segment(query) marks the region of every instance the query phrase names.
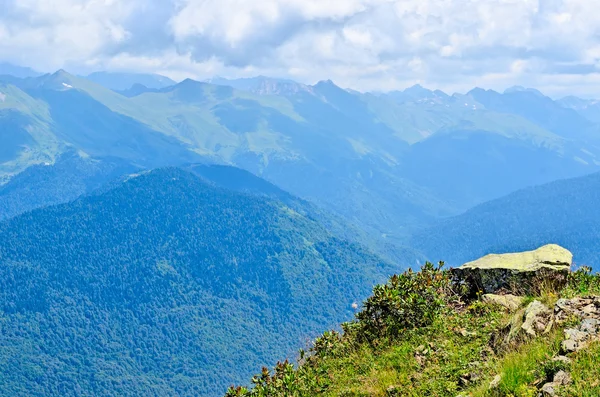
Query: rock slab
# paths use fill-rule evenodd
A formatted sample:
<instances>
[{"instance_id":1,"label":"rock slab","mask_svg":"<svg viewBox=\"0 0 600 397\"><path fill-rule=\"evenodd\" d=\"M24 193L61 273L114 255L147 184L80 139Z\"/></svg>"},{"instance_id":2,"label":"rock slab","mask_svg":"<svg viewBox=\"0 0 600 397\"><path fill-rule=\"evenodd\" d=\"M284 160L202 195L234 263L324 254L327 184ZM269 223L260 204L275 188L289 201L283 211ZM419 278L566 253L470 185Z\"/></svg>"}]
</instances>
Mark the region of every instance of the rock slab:
<instances>
[{"instance_id":1,"label":"rock slab","mask_svg":"<svg viewBox=\"0 0 600 397\"><path fill-rule=\"evenodd\" d=\"M459 267L452 270L455 281L466 286L470 294L482 293L487 294L493 294L501 292L519 295L525 295L537 292L543 286L560 288L565 283L572 264L572 253L566 249L554 244L549 244L532 251L516 253L492 254L483 257L475 261L466 263Z\"/></svg>"}]
</instances>

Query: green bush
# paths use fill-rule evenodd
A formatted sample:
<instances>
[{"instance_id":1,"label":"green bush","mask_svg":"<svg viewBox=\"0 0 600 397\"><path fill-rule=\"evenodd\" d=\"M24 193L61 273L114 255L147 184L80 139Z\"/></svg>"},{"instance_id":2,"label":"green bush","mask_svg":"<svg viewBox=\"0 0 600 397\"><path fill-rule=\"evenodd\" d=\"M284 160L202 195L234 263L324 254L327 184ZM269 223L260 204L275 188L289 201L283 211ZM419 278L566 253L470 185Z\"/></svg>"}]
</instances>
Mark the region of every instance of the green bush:
<instances>
[{"instance_id":1,"label":"green bush","mask_svg":"<svg viewBox=\"0 0 600 397\"><path fill-rule=\"evenodd\" d=\"M584 266L569 274L566 287L562 291L562 296L569 296L593 294L600 294L600 273L592 274L592 267Z\"/></svg>"},{"instance_id":2,"label":"green bush","mask_svg":"<svg viewBox=\"0 0 600 397\"><path fill-rule=\"evenodd\" d=\"M392 276L386 285L377 285L373 291L373 295L365 301L363 310L356 315L360 325L360 334L367 340L373 340L383 337L395 338L400 335L403 330L427 326L432 323L444 302L444 298L450 287L450 277L448 272L442 269L444 263L440 262L437 266L427 262L419 272L414 272L410 269L402 274Z\"/></svg>"}]
</instances>

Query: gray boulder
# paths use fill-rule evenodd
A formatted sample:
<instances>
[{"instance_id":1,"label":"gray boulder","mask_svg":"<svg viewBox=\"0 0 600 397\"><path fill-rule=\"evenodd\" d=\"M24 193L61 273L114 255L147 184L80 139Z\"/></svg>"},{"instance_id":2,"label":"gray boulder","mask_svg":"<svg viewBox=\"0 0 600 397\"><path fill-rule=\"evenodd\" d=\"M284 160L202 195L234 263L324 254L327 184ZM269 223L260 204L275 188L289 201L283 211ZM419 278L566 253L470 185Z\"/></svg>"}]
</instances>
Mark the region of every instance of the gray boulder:
<instances>
[{"instance_id":1,"label":"gray boulder","mask_svg":"<svg viewBox=\"0 0 600 397\"><path fill-rule=\"evenodd\" d=\"M537 293L542 286L559 288L565 283L572 264L572 256L571 252L557 245L552 244L544 246L532 251L502 254L490 254L472 262L466 263L458 268L452 269L453 275L457 282L465 284L471 294L479 293L492 294L500 292L522 295Z\"/></svg>"},{"instance_id":2,"label":"gray boulder","mask_svg":"<svg viewBox=\"0 0 600 397\"><path fill-rule=\"evenodd\" d=\"M513 312L519 309L523 301L523 297L519 297L511 294L503 295L490 294L486 294L482 296L482 302L503 307L509 312Z\"/></svg>"},{"instance_id":3,"label":"gray boulder","mask_svg":"<svg viewBox=\"0 0 600 397\"><path fill-rule=\"evenodd\" d=\"M552 313L550 309L539 301L536 300L529 304L524 313L524 321L520 328L529 336L534 337L542 333L548 332L551 325L551 315Z\"/></svg>"}]
</instances>

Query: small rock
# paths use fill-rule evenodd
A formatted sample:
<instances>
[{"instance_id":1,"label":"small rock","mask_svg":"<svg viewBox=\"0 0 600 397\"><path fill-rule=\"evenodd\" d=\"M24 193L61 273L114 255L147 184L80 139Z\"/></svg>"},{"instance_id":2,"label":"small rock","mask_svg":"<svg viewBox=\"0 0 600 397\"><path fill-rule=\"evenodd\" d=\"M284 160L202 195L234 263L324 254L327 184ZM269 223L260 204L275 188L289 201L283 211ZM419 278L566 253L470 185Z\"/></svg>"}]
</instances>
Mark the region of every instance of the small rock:
<instances>
[{"instance_id":1,"label":"small rock","mask_svg":"<svg viewBox=\"0 0 600 397\"><path fill-rule=\"evenodd\" d=\"M586 306L581 310L581 311L586 314L591 314L596 313L597 310L595 305L594 304L590 304Z\"/></svg>"},{"instance_id":2,"label":"small rock","mask_svg":"<svg viewBox=\"0 0 600 397\"><path fill-rule=\"evenodd\" d=\"M553 358L552 361L557 362L561 362L568 365L569 363L570 365L572 361L570 358L561 355Z\"/></svg>"},{"instance_id":3,"label":"small rock","mask_svg":"<svg viewBox=\"0 0 600 397\"><path fill-rule=\"evenodd\" d=\"M492 381L490 382L489 389L494 389L498 387L499 386L502 379L502 376L500 375L496 375Z\"/></svg>"},{"instance_id":4,"label":"small rock","mask_svg":"<svg viewBox=\"0 0 600 397\"><path fill-rule=\"evenodd\" d=\"M562 351L566 353L570 353L575 352L577 351L579 346L577 342L573 340L564 340L561 344Z\"/></svg>"},{"instance_id":5,"label":"small rock","mask_svg":"<svg viewBox=\"0 0 600 397\"><path fill-rule=\"evenodd\" d=\"M568 310L571 306L571 301L567 299L563 298L562 298L558 300L555 305L555 312L563 311Z\"/></svg>"},{"instance_id":6,"label":"small rock","mask_svg":"<svg viewBox=\"0 0 600 397\"><path fill-rule=\"evenodd\" d=\"M573 328L569 328L564 330L565 338L569 340L573 340L577 342L581 342L585 341L589 338L589 334Z\"/></svg>"},{"instance_id":7,"label":"small rock","mask_svg":"<svg viewBox=\"0 0 600 397\"><path fill-rule=\"evenodd\" d=\"M536 328L542 331L546 328L550 314L550 309L537 300L536 300L529 304L525 311L524 315L525 319L521 327L527 334L533 337L537 336ZM536 325L537 323L541 323L540 326Z\"/></svg>"},{"instance_id":8,"label":"small rock","mask_svg":"<svg viewBox=\"0 0 600 397\"><path fill-rule=\"evenodd\" d=\"M541 391L541 395L545 397L552 397L556 396L556 392L555 389L556 385L554 382L550 382L543 385Z\"/></svg>"},{"instance_id":9,"label":"small rock","mask_svg":"<svg viewBox=\"0 0 600 397\"><path fill-rule=\"evenodd\" d=\"M560 371L555 374L555 375L553 379L553 382L559 385L567 385L571 383L572 382L571 375L568 373L564 371Z\"/></svg>"},{"instance_id":10,"label":"small rock","mask_svg":"<svg viewBox=\"0 0 600 397\"><path fill-rule=\"evenodd\" d=\"M598 328L600 328L600 322L598 319L592 318L586 318L588 319L584 319L580 325L579 329L583 332L594 335L598 332Z\"/></svg>"},{"instance_id":11,"label":"small rock","mask_svg":"<svg viewBox=\"0 0 600 397\"><path fill-rule=\"evenodd\" d=\"M509 311L509 312L513 312L517 310L521 305L523 301L523 298L510 294L504 295L490 294L486 294L482 296L482 301L485 303L498 305L503 307Z\"/></svg>"}]
</instances>

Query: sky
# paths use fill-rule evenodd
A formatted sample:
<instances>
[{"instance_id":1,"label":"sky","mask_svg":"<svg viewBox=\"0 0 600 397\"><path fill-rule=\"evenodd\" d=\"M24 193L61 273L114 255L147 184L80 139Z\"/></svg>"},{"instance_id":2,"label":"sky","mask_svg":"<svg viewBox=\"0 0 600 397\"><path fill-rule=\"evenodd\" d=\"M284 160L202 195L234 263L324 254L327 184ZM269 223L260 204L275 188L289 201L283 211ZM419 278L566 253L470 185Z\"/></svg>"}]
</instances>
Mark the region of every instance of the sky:
<instances>
[{"instance_id":1,"label":"sky","mask_svg":"<svg viewBox=\"0 0 600 397\"><path fill-rule=\"evenodd\" d=\"M386 91L405 88L417 83L449 92L464 92L475 86L500 90L513 85L533 86L554 97L571 94L600 98L600 0L51 0L0 0L0 60L46 72L63 68L76 74L101 70L161 73L177 80L189 77L201 80L216 76L232 78L260 75L293 79L305 83L328 79L343 87L364 91Z\"/></svg>"}]
</instances>

